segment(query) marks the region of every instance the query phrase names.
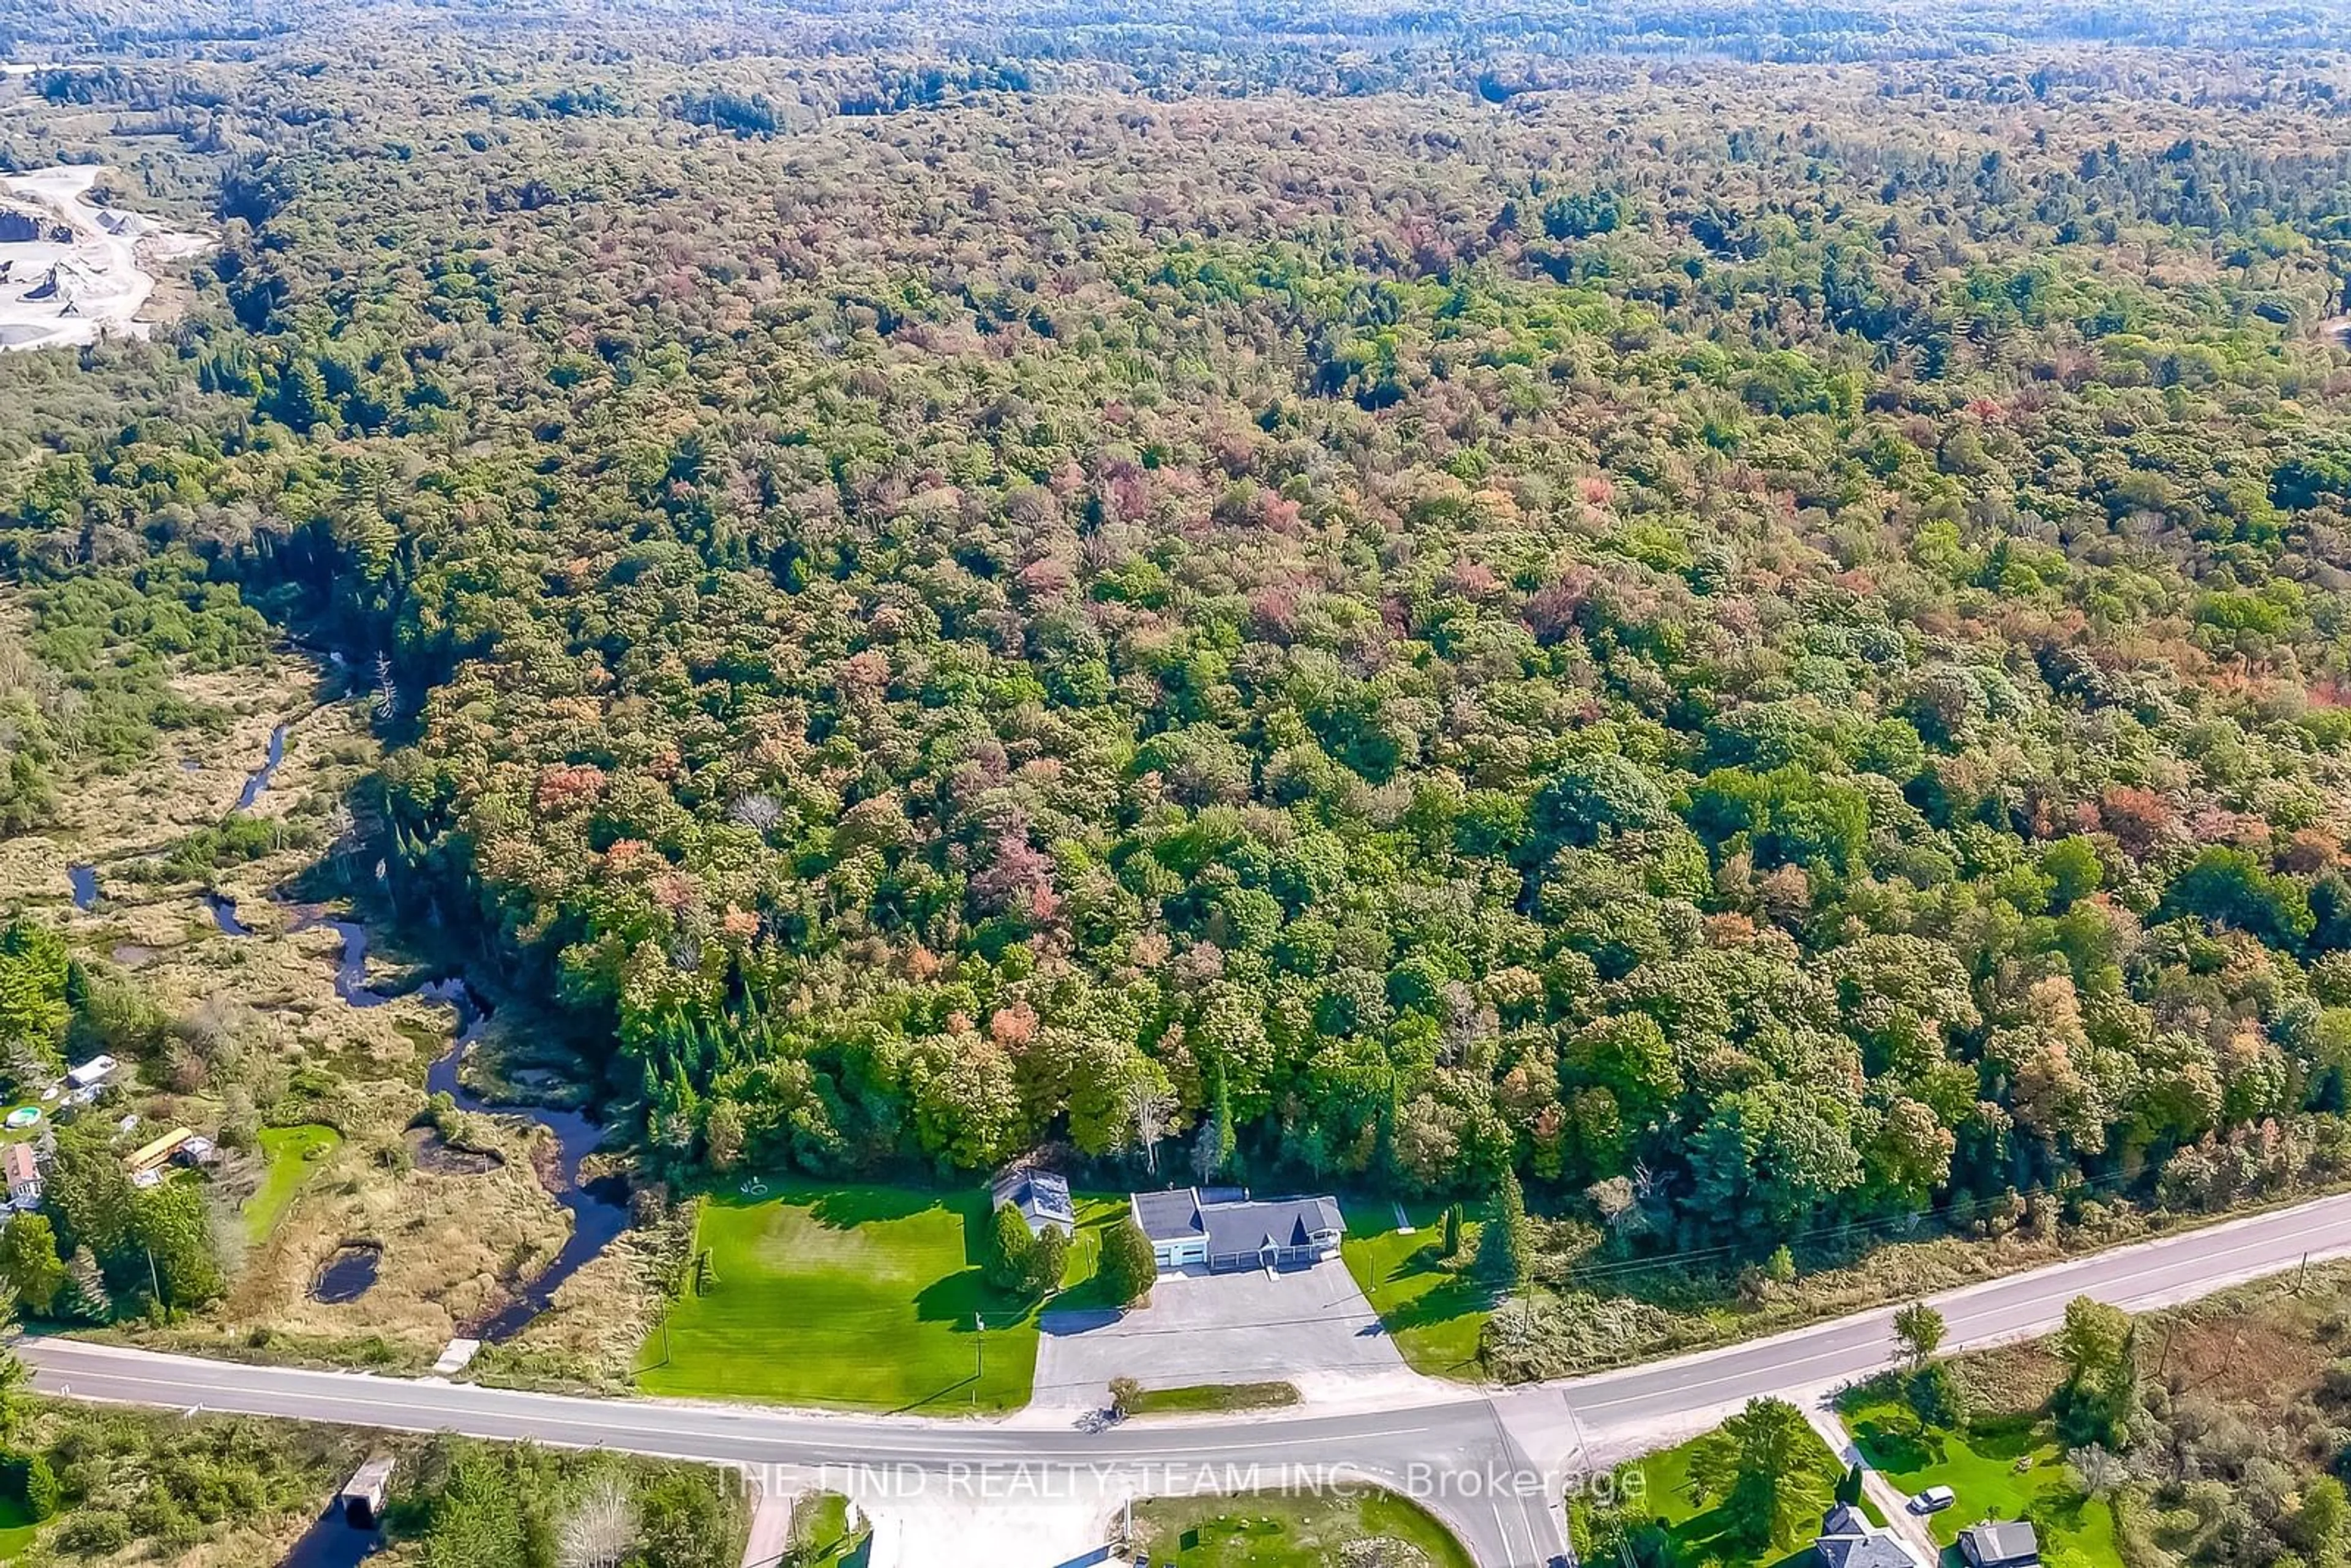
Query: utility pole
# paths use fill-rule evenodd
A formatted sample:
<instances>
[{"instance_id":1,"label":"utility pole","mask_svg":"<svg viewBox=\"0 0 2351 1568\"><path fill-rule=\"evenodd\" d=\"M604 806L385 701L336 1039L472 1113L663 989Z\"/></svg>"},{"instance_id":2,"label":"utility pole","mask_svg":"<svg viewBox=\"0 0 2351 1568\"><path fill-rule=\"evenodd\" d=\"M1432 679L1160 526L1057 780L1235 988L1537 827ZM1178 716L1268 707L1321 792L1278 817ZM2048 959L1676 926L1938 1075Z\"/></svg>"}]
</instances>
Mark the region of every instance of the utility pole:
<instances>
[{"instance_id":1,"label":"utility pole","mask_svg":"<svg viewBox=\"0 0 2351 1568\"><path fill-rule=\"evenodd\" d=\"M973 1386L972 1404L976 1409L978 1388L984 1375L985 1325L983 1315L976 1312L974 1317L976 1334L976 1374Z\"/></svg>"},{"instance_id":2,"label":"utility pole","mask_svg":"<svg viewBox=\"0 0 2351 1568\"><path fill-rule=\"evenodd\" d=\"M2296 1278L2294 1291L2297 1295L2301 1294L2306 1280L2309 1254L2306 1250L2302 1256Z\"/></svg>"},{"instance_id":3,"label":"utility pole","mask_svg":"<svg viewBox=\"0 0 2351 1568\"><path fill-rule=\"evenodd\" d=\"M142 1246L150 1267L152 1298L159 1308L163 1305L156 1265L151 1246Z\"/></svg>"}]
</instances>

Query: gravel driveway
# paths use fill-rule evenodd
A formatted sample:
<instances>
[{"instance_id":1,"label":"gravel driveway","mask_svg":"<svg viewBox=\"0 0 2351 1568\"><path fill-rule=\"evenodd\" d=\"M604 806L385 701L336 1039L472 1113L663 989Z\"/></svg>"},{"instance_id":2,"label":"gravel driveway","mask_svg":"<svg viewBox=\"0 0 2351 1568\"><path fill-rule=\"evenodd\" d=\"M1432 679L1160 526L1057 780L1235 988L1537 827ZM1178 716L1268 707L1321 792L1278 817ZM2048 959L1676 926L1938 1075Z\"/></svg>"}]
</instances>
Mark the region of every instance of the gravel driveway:
<instances>
[{"instance_id":1,"label":"gravel driveway","mask_svg":"<svg viewBox=\"0 0 2351 1568\"><path fill-rule=\"evenodd\" d=\"M1034 1398L1037 1406L1084 1408L1104 1406L1110 1379L1126 1375L1150 1388L1284 1379L1301 1372L1397 1373L1405 1368L1401 1356L1343 1262L1334 1259L1307 1269L1271 1273L1255 1270L1211 1276L1202 1271L1161 1275L1148 1307L1120 1314L1100 1312L1048 1312L1042 1317Z\"/></svg>"}]
</instances>

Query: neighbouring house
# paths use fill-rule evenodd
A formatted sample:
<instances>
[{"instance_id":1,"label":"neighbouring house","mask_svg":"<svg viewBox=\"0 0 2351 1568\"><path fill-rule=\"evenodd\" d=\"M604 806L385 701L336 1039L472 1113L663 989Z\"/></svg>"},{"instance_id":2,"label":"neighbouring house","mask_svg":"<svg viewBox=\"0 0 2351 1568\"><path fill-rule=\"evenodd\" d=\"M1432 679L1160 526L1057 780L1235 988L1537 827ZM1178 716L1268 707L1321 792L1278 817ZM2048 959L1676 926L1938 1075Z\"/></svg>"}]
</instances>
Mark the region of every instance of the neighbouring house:
<instances>
[{"instance_id":1,"label":"neighbouring house","mask_svg":"<svg viewBox=\"0 0 2351 1568\"><path fill-rule=\"evenodd\" d=\"M37 1159L31 1145L26 1143L13 1143L0 1148L0 1176L5 1176L8 1198L17 1208L28 1210L38 1207L42 1199L43 1185Z\"/></svg>"},{"instance_id":2,"label":"neighbouring house","mask_svg":"<svg viewBox=\"0 0 2351 1568\"><path fill-rule=\"evenodd\" d=\"M1825 1513L1813 1549L1817 1568L1922 1568L1917 1554L1893 1532L1872 1525L1865 1514L1853 1504L1838 1503Z\"/></svg>"},{"instance_id":3,"label":"neighbouring house","mask_svg":"<svg viewBox=\"0 0 2351 1568\"><path fill-rule=\"evenodd\" d=\"M1033 1234L1041 1235L1048 1227L1061 1230L1065 1236L1074 1236L1076 1218L1071 1194L1066 1179L1053 1173L1029 1167L1004 1172L992 1185L992 1208L1017 1207Z\"/></svg>"},{"instance_id":4,"label":"neighbouring house","mask_svg":"<svg viewBox=\"0 0 2351 1568\"><path fill-rule=\"evenodd\" d=\"M158 1172L163 1165L184 1151L195 1135L191 1129L182 1126L151 1141L130 1155L126 1163L134 1176Z\"/></svg>"},{"instance_id":5,"label":"neighbouring house","mask_svg":"<svg viewBox=\"0 0 2351 1568\"><path fill-rule=\"evenodd\" d=\"M1163 1271L1203 1265L1213 1273L1254 1268L1290 1268L1312 1264L1337 1254L1344 1223L1336 1199L1328 1196L1255 1199L1243 1188L1196 1188L1134 1194L1130 1201L1134 1218L1152 1243L1157 1265Z\"/></svg>"},{"instance_id":6,"label":"neighbouring house","mask_svg":"<svg viewBox=\"0 0 2351 1568\"><path fill-rule=\"evenodd\" d=\"M1960 1531L1958 1542L1962 1557L1970 1568L2036 1568L2041 1562L2036 1531L2030 1522L1987 1521Z\"/></svg>"},{"instance_id":7,"label":"neighbouring house","mask_svg":"<svg viewBox=\"0 0 2351 1568\"><path fill-rule=\"evenodd\" d=\"M90 1091L101 1086L111 1078L120 1064L110 1055L100 1054L69 1069L67 1074L67 1081L70 1088L77 1092Z\"/></svg>"}]
</instances>

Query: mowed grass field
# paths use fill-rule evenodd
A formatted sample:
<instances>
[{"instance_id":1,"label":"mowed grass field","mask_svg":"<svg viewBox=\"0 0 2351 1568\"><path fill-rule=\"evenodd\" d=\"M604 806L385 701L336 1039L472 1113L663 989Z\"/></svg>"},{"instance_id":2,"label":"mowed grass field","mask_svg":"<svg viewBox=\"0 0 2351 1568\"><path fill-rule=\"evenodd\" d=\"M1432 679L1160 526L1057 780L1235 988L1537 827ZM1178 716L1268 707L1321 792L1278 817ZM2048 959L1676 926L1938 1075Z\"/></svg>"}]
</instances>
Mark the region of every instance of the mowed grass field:
<instances>
[{"instance_id":1,"label":"mowed grass field","mask_svg":"<svg viewBox=\"0 0 2351 1568\"><path fill-rule=\"evenodd\" d=\"M1468 1268L1479 1229L1479 1207L1469 1207L1464 1219L1461 1257L1448 1260L1442 1257L1444 1204L1406 1205L1409 1231L1395 1225L1393 1204L1363 1198L1346 1204L1347 1228L1342 1241L1342 1259L1410 1366L1426 1375L1472 1379L1479 1375L1477 1354L1483 1327L1493 1308L1490 1292Z\"/></svg>"},{"instance_id":2,"label":"mowed grass field","mask_svg":"<svg viewBox=\"0 0 2351 1568\"><path fill-rule=\"evenodd\" d=\"M315 1124L261 1129L258 1141L268 1164L263 1182L245 1205L242 1212L247 1240L256 1243L267 1238L291 1204L303 1184L330 1158L342 1141L342 1134L331 1126Z\"/></svg>"},{"instance_id":3,"label":"mowed grass field","mask_svg":"<svg viewBox=\"0 0 2351 1568\"><path fill-rule=\"evenodd\" d=\"M717 1284L707 1294L681 1298L639 1354L638 1385L651 1394L944 1414L1005 1411L1025 1406L1032 1391L1038 1343L1037 1303L1006 1296L986 1285L981 1266L989 1237L986 1191L948 1194L877 1186L831 1186L790 1182L753 1198L737 1192L710 1195L703 1211L697 1246L709 1250ZM1102 1229L1123 1210L1122 1199L1081 1198L1079 1233L1065 1276L1064 1305L1091 1279Z\"/></svg>"}]
</instances>

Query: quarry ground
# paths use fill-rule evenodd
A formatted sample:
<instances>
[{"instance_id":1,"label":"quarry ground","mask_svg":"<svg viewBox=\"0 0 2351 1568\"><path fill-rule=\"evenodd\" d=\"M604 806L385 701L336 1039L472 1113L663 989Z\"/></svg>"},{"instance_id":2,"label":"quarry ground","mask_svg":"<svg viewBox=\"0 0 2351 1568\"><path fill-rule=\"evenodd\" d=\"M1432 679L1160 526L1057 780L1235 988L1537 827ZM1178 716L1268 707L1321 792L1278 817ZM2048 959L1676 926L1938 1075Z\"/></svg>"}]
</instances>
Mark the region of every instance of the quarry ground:
<instances>
[{"instance_id":1,"label":"quarry ground","mask_svg":"<svg viewBox=\"0 0 2351 1568\"><path fill-rule=\"evenodd\" d=\"M0 240L0 350L86 345L106 335L145 337L153 323L150 309L158 285L154 268L198 254L212 243L204 236L172 229L137 214L99 205L89 198L104 170L102 165L62 165L0 178L0 204L57 220L71 229L71 239Z\"/></svg>"}]
</instances>

